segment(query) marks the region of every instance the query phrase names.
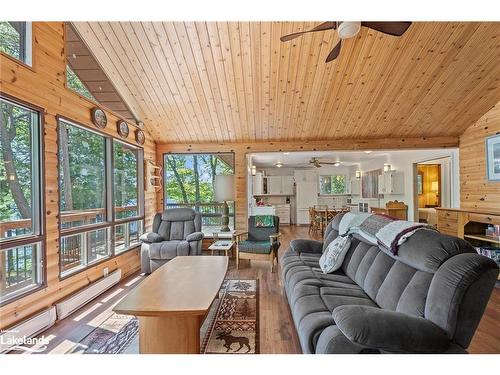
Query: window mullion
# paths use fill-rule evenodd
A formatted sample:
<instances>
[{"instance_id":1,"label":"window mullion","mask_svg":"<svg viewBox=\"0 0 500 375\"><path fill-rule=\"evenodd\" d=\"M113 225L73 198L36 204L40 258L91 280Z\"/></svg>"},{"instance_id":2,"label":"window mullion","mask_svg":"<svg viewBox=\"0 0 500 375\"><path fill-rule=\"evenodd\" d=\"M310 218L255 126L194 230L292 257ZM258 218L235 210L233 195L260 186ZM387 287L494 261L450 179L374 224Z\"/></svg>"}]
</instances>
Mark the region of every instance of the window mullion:
<instances>
[{"instance_id":1,"label":"window mullion","mask_svg":"<svg viewBox=\"0 0 500 375\"><path fill-rule=\"evenodd\" d=\"M111 137L106 137L106 159L105 163L106 175L106 197L107 217L107 221L112 224L109 233L110 238L109 243L111 247L110 252L112 256L115 254L115 228L114 224L115 220L114 189L114 160L113 156L114 152L113 146L113 141Z\"/></svg>"}]
</instances>

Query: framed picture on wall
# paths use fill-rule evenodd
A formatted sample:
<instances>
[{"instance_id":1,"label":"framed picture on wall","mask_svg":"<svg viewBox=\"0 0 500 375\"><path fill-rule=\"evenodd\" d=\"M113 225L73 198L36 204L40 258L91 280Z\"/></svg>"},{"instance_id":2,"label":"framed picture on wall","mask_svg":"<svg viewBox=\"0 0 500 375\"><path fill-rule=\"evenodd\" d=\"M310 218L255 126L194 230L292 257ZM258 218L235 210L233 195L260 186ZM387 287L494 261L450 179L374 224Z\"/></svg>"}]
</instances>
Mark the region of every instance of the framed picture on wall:
<instances>
[{"instance_id":1,"label":"framed picture on wall","mask_svg":"<svg viewBox=\"0 0 500 375\"><path fill-rule=\"evenodd\" d=\"M489 181L496 181L500 182L500 134L494 136L486 138L486 149L487 171L487 176Z\"/></svg>"}]
</instances>

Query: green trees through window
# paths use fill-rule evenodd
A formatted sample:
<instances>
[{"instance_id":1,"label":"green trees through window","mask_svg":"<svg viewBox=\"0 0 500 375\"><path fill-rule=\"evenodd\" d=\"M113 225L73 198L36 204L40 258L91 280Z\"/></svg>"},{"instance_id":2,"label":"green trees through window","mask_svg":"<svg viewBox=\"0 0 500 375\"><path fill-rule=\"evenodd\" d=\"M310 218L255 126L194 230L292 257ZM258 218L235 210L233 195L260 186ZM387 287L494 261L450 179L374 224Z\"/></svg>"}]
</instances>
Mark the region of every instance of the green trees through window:
<instances>
[{"instance_id":1,"label":"green trees through window","mask_svg":"<svg viewBox=\"0 0 500 375\"><path fill-rule=\"evenodd\" d=\"M106 202L105 152L105 138L100 135L69 124L60 120L59 131L59 162L61 222L63 228L85 225L105 221L104 212Z\"/></svg>"},{"instance_id":2,"label":"green trees through window","mask_svg":"<svg viewBox=\"0 0 500 375\"><path fill-rule=\"evenodd\" d=\"M0 21L0 51L5 53L31 66L31 23L27 22L14 22Z\"/></svg>"},{"instance_id":3,"label":"green trees through window","mask_svg":"<svg viewBox=\"0 0 500 375\"><path fill-rule=\"evenodd\" d=\"M40 190L40 134L39 113L9 100L2 98L0 102L0 253L0 300L5 301L21 294L27 293L39 287L43 282L41 241L40 208L41 203Z\"/></svg>"},{"instance_id":4,"label":"green trees through window","mask_svg":"<svg viewBox=\"0 0 500 375\"><path fill-rule=\"evenodd\" d=\"M215 176L219 174L234 174L234 158L232 154L170 154L164 156L165 186L165 203L210 203L214 202L214 192Z\"/></svg>"},{"instance_id":5,"label":"green trees through window","mask_svg":"<svg viewBox=\"0 0 500 375\"><path fill-rule=\"evenodd\" d=\"M138 244L143 227L143 209L139 197L143 158L141 149L61 119L59 123L59 174L61 225L60 253L61 275L65 276L81 270L98 261L127 250Z\"/></svg>"},{"instance_id":6,"label":"green trees through window","mask_svg":"<svg viewBox=\"0 0 500 375\"><path fill-rule=\"evenodd\" d=\"M320 194L326 195L345 194L346 192L346 175L321 175L319 183L320 183Z\"/></svg>"},{"instance_id":7,"label":"green trees through window","mask_svg":"<svg viewBox=\"0 0 500 375\"><path fill-rule=\"evenodd\" d=\"M67 87L75 91L81 95L87 98L96 102L98 102L76 74L75 74L68 64L66 67L66 73Z\"/></svg>"},{"instance_id":8,"label":"green trees through window","mask_svg":"<svg viewBox=\"0 0 500 375\"><path fill-rule=\"evenodd\" d=\"M186 207L190 207L202 213L202 223L204 227L211 226L220 226L222 210L222 206L220 202L215 202L215 176L222 174L234 174L234 155L231 153L219 154L164 154L164 180L165 208ZM234 202L228 202L230 213L230 227L234 228Z\"/></svg>"}]
</instances>

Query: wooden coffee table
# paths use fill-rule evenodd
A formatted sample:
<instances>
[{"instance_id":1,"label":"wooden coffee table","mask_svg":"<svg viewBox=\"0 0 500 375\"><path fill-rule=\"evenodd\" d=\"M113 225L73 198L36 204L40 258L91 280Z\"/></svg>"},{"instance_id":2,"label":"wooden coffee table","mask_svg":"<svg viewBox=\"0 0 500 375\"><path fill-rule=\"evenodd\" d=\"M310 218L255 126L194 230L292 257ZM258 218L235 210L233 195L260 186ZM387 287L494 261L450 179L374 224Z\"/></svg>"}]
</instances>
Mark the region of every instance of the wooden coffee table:
<instances>
[{"instance_id":1,"label":"wooden coffee table","mask_svg":"<svg viewBox=\"0 0 500 375\"><path fill-rule=\"evenodd\" d=\"M116 305L113 310L119 314L134 315L138 317L139 323L139 353L159 353L196 354L200 352L200 330L202 322L219 290L224 279L228 265L228 256L178 256L152 273Z\"/></svg>"}]
</instances>

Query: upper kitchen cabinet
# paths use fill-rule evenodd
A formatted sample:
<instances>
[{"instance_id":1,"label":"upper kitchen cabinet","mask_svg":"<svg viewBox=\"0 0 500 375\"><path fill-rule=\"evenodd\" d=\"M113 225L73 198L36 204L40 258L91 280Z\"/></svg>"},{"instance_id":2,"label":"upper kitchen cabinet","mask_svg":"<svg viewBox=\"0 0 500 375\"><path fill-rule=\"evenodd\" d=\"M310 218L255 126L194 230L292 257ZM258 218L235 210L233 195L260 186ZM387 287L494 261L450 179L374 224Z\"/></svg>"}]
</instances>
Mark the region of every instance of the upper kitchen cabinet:
<instances>
[{"instance_id":1,"label":"upper kitchen cabinet","mask_svg":"<svg viewBox=\"0 0 500 375\"><path fill-rule=\"evenodd\" d=\"M263 189L261 194L256 194L254 189L254 195L285 195L287 196L294 195L294 176L264 176L263 179Z\"/></svg>"},{"instance_id":2,"label":"upper kitchen cabinet","mask_svg":"<svg viewBox=\"0 0 500 375\"><path fill-rule=\"evenodd\" d=\"M262 195L263 193L263 175L261 172L257 172L253 177L252 175L252 189L253 195Z\"/></svg>"},{"instance_id":3,"label":"upper kitchen cabinet","mask_svg":"<svg viewBox=\"0 0 500 375\"><path fill-rule=\"evenodd\" d=\"M404 194L404 173L399 171L389 171L385 172L378 176L378 186L379 194Z\"/></svg>"}]
</instances>

